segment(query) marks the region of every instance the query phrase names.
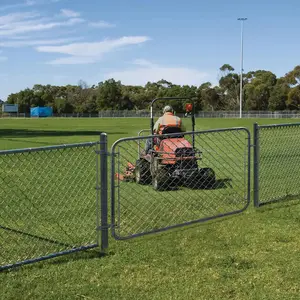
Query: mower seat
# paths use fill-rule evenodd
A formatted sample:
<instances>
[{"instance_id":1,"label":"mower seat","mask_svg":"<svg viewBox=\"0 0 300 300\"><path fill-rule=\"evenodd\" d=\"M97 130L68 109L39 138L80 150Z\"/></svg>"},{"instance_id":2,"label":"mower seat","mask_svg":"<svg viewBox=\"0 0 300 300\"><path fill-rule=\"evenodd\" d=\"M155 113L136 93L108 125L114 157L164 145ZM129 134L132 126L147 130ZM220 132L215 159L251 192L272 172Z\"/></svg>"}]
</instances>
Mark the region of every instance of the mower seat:
<instances>
[{"instance_id":1,"label":"mower seat","mask_svg":"<svg viewBox=\"0 0 300 300\"><path fill-rule=\"evenodd\" d=\"M170 127L166 126L162 131L162 134L170 134L179 133L179 135L175 135L171 137L173 138L182 138L183 136L181 129L179 127L171 126ZM169 137L161 137L162 139L167 138Z\"/></svg>"},{"instance_id":2,"label":"mower seat","mask_svg":"<svg viewBox=\"0 0 300 300\"><path fill-rule=\"evenodd\" d=\"M181 129L179 127L171 126L166 126L162 131L161 133L162 135L157 135L157 136L153 138L153 145L160 146L161 141L168 138L183 138L184 136L182 133ZM173 135L170 137L166 136L162 136L164 134L175 134L173 133L178 133L178 136L177 134ZM152 150L149 151L153 151L153 148ZM147 155L149 153L148 151Z\"/></svg>"}]
</instances>

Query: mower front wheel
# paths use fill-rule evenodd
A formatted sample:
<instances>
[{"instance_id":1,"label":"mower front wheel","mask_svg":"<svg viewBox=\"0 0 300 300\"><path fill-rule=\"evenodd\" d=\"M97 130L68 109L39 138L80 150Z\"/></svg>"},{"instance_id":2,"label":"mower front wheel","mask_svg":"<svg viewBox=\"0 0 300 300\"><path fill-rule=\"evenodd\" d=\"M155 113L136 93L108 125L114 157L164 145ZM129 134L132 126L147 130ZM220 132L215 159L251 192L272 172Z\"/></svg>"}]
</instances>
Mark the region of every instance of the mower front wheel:
<instances>
[{"instance_id":1,"label":"mower front wheel","mask_svg":"<svg viewBox=\"0 0 300 300\"><path fill-rule=\"evenodd\" d=\"M150 167L148 162L143 160L138 160L136 166L135 173L135 177L136 183L141 184L147 184L151 183L151 178Z\"/></svg>"}]
</instances>

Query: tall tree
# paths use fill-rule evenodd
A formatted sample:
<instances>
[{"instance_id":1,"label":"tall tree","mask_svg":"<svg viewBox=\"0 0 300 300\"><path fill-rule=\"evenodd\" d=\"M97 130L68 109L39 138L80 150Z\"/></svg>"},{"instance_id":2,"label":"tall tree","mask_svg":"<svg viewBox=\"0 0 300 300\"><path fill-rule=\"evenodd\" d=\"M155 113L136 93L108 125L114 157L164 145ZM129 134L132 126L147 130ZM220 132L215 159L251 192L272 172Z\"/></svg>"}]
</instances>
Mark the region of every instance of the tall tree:
<instances>
[{"instance_id":1,"label":"tall tree","mask_svg":"<svg viewBox=\"0 0 300 300\"><path fill-rule=\"evenodd\" d=\"M290 88L290 87L284 80L280 79L278 79L275 86L273 86L270 92L270 95L268 103L268 109L272 111L282 110L286 109L286 105Z\"/></svg>"},{"instance_id":2,"label":"tall tree","mask_svg":"<svg viewBox=\"0 0 300 300\"><path fill-rule=\"evenodd\" d=\"M97 104L97 108L98 110L107 109L112 110L116 109L117 110L121 109L122 103L122 94L121 83L120 81L116 81L113 79L109 79L104 82L100 82L98 85Z\"/></svg>"},{"instance_id":3,"label":"tall tree","mask_svg":"<svg viewBox=\"0 0 300 300\"><path fill-rule=\"evenodd\" d=\"M252 110L267 110L269 105L269 100L271 92L273 88L276 83L276 75L269 71L259 70L254 73L251 73L251 79L248 73L247 79L249 80L245 87L246 105L247 109Z\"/></svg>"},{"instance_id":4,"label":"tall tree","mask_svg":"<svg viewBox=\"0 0 300 300\"><path fill-rule=\"evenodd\" d=\"M288 96L287 103L286 103L289 109L294 110L299 110L300 108L300 85L297 85L297 86L293 88L289 91Z\"/></svg>"},{"instance_id":5,"label":"tall tree","mask_svg":"<svg viewBox=\"0 0 300 300\"><path fill-rule=\"evenodd\" d=\"M219 95L226 108L229 110L235 110L239 108L239 104L240 100L239 101L240 87L240 78L238 74L233 72L234 68L230 65L228 64L224 64L220 69L222 76L219 80Z\"/></svg>"}]
</instances>

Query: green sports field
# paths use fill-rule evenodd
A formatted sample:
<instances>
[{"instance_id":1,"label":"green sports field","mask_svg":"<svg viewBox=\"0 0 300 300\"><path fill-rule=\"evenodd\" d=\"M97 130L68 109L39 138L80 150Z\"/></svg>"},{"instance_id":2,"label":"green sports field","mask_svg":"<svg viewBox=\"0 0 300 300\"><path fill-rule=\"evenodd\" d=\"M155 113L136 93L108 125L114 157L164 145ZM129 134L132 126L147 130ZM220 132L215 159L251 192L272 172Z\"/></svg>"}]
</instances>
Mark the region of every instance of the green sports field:
<instances>
[{"instance_id":1,"label":"green sports field","mask_svg":"<svg viewBox=\"0 0 300 300\"><path fill-rule=\"evenodd\" d=\"M300 258L298 254L300 243L299 215L300 207L296 201L275 204L255 210L252 203L244 213L218 220L125 241L114 241L111 237L108 255L100 258L96 249L27 266L0 274L1 288L1 299L273 299L299 299ZM75 119L0 119L0 150L98 141L100 132L107 132L109 147L119 138L137 135L138 130L149 128L149 119ZM58 194L35 195L36 205L43 207L43 213L50 215L53 211L65 218L65 232L71 224L76 230L73 236L64 236L64 242L80 241L82 237L87 237L93 242L93 217L93 209L81 210L79 217L75 219L72 205L72 187L67 190L57 184ZM56 178L47 178L46 188L53 189L51 182L56 183L60 180L59 174L70 172L70 183L76 186L73 197L83 197L91 206L95 198L91 190L93 182L85 179L94 175L93 171L94 161L85 150L74 152L59 152L60 159L64 161L59 172L55 173ZM257 119L197 119L197 130L246 126L252 133L253 123L266 124L300 122L294 119ZM33 161L25 165L26 157L21 156L11 159L16 169L20 161L24 167L11 173L12 181L21 176L26 175L28 186L45 184L43 178L31 177L31 173L37 170L37 163ZM10 250L11 236L0 233L1 243L6 238L5 244L1 245L2 254L11 252L12 257L22 257L22 244L14 243L14 248ZM40 219L33 221L32 232L47 233L56 228L53 224L42 224ZM4 199L16 208L18 198L11 199L11 190L7 187L0 200L2 204ZM231 150L231 156L241 154L244 149L231 145L227 139L226 147ZM123 154L124 160L133 156L131 145ZM40 202L46 198L52 200L50 208ZM39 156L39 162L47 158L56 163L55 157ZM164 217L158 222L170 221L170 217L163 210ZM273 173L284 167L274 162ZM67 201L62 205L55 201L63 196ZM184 193L180 190L177 194L178 200L183 199ZM216 191L214 196L222 195L227 195L225 191ZM122 190L130 196L130 190L127 185ZM284 177L290 175L286 167L282 172ZM297 149L295 140L291 154L295 154ZM131 202L127 195L126 201L136 207L138 203ZM209 139L215 142L208 147L220 146L214 139ZM275 182L272 192L280 183L270 176ZM83 157L90 158L90 163L84 163ZM1 220L7 218L1 209ZM270 153L282 150L270 148ZM221 166L215 163L214 167L221 170ZM19 190L19 199L25 196ZM18 216L14 214L13 219L18 222ZM47 243L41 243L40 247L46 247ZM54 238L57 232L50 232ZM82 175L76 176L74 170ZM65 167L73 163L69 169ZM78 167L80 161L82 167Z\"/></svg>"}]
</instances>

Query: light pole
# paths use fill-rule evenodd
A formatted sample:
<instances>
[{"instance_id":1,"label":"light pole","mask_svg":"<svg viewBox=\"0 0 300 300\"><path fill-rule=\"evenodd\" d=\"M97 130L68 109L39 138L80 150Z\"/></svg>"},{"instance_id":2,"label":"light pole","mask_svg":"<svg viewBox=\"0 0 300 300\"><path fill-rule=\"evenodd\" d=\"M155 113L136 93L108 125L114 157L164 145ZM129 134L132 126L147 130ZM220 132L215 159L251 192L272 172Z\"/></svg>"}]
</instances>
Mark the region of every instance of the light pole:
<instances>
[{"instance_id":1,"label":"light pole","mask_svg":"<svg viewBox=\"0 0 300 300\"><path fill-rule=\"evenodd\" d=\"M240 79L240 118L242 118L242 106L243 88L243 23L248 19L246 18L238 18L239 21L241 21L241 62Z\"/></svg>"}]
</instances>

